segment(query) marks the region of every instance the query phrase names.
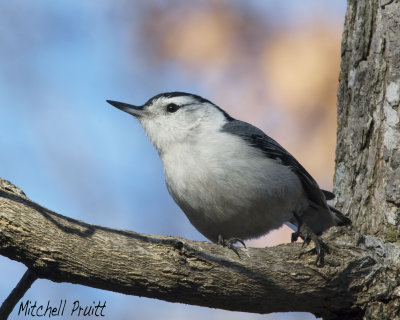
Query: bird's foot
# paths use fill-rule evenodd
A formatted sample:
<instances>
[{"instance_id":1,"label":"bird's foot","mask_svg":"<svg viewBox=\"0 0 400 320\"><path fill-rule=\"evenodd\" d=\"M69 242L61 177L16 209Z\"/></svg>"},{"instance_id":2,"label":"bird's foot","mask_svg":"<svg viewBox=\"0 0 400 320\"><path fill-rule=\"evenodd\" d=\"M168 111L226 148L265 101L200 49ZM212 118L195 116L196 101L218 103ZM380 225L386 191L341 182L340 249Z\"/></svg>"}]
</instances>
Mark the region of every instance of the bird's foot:
<instances>
[{"instance_id":1,"label":"bird's foot","mask_svg":"<svg viewBox=\"0 0 400 320\"><path fill-rule=\"evenodd\" d=\"M324 261L325 253L329 254L329 249L327 245L323 242L321 238L312 231L306 224L302 223L299 227L299 229L296 236L296 241L298 236L299 236L303 239L303 243L302 248L310 243L311 239L314 242L317 255L316 264L318 267L322 267L324 265ZM292 241L294 237L292 233Z\"/></svg>"},{"instance_id":2,"label":"bird's foot","mask_svg":"<svg viewBox=\"0 0 400 320\"><path fill-rule=\"evenodd\" d=\"M218 244L219 244L230 249L235 252L238 256L240 259L240 256L234 244L238 242L243 245L244 248L246 248L246 246L243 240L239 238L231 238L226 240L221 236L223 235L219 235L218 238Z\"/></svg>"}]
</instances>

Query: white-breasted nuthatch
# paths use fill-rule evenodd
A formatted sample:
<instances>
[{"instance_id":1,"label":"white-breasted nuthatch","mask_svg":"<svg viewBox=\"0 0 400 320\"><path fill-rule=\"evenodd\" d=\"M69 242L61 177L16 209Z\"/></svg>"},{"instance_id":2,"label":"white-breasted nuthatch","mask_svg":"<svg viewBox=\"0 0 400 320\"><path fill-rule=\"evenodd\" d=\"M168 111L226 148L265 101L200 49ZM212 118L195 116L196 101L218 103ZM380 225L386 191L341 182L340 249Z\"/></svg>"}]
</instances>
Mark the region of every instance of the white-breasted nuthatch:
<instances>
[{"instance_id":1,"label":"white-breasted nuthatch","mask_svg":"<svg viewBox=\"0 0 400 320\"><path fill-rule=\"evenodd\" d=\"M125 103L107 100L112 105L136 117L140 122L150 140L157 150L163 163L166 183L169 193L186 215L194 227L208 239L233 248L232 243L260 236L286 223L293 227L296 232L292 234L292 242L300 236L308 243L311 238L315 243L318 255L317 262L323 263L325 245L317 236L332 226L349 224L350 220L339 211L327 204L327 200L334 198L333 193L320 189L315 181L296 159L279 144L259 129L248 123L234 119L223 110L208 100L196 95L182 92L172 92L156 95L141 106L135 106Z\"/></svg>"}]
</instances>

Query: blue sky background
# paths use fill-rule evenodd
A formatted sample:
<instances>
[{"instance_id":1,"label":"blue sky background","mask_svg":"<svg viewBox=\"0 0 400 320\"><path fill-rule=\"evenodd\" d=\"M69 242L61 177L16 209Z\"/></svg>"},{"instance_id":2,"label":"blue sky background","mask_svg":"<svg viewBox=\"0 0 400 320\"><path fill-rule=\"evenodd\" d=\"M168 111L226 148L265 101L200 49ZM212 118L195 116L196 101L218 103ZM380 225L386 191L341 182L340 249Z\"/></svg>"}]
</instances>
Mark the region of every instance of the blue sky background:
<instances>
[{"instance_id":1,"label":"blue sky background","mask_svg":"<svg viewBox=\"0 0 400 320\"><path fill-rule=\"evenodd\" d=\"M155 62L149 58L143 29L143 15L147 4L158 5L167 1L82 1L18 0L0 2L0 176L21 187L30 199L61 214L95 224L153 234L180 236L195 240L205 240L190 224L168 194L164 182L162 165L156 152L147 139L138 122L133 118L107 104L104 100L109 99L140 104L159 92L180 90L197 93L213 100L213 95L207 86L194 75L190 75L177 63ZM315 319L312 315L303 313L289 314L254 315L169 303L152 299L134 297L65 283L55 283L45 280L37 280L24 298L46 304L49 299L57 303L62 298L71 303L75 300L90 304L94 301L107 301L106 319L244 319ZM345 1L256 1L238 1L233 1L238 8L254 12L268 20L271 30L289 29L306 23L312 9L320 20L344 21ZM5 299L27 268L21 264L0 256L0 301ZM24 319L14 310L11 319ZM171 1L177 6L184 1Z\"/></svg>"}]
</instances>

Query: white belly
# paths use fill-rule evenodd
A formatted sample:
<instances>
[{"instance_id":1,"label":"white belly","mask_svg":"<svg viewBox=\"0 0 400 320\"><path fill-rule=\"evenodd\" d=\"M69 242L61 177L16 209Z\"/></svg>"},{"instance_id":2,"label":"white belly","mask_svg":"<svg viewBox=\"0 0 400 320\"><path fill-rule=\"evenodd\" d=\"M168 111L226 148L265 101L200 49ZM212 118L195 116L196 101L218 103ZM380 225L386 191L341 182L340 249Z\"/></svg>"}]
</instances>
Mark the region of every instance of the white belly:
<instances>
[{"instance_id":1,"label":"white belly","mask_svg":"<svg viewBox=\"0 0 400 320\"><path fill-rule=\"evenodd\" d=\"M182 145L161 155L164 166L166 182L170 194L199 232L212 241L216 242L219 235L226 239L233 237L244 239L257 237L279 227L286 221L290 219L298 206L304 204L305 199L301 183L296 175L287 167L281 165L274 160L266 158L261 151L248 146L237 137L232 136L233 143L226 143L219 145L215 142L211 142L206 149L193 145ZM236 150L232 150L232 145L240 146Z\"/></svg>"}]
</instances>

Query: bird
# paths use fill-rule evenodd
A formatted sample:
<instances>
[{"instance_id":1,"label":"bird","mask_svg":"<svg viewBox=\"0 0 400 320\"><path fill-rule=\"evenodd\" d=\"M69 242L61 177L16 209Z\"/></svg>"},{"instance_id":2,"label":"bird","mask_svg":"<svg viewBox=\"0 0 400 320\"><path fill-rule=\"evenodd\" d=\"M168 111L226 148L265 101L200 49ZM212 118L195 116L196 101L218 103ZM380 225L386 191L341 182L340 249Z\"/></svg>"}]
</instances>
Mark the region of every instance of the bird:
<instances>
[{"instance_id":1,"label":"bird","mask_svg":"<svg viewBox=\"0 0 400 320\"><path fill-rule=\"evenodd\" d=\"M151 98L144 104L138 106L111 100L105 100L111 105L137 118L149 139L156 149L163 164L166 185L169 193L196 229L209 240L232 249L238 254L234 244L241 243L245 246L244 241L262 236L286 223L293 229L291 240L296 241L300 236L307 245L312 240L315 244L318 265L323 265L325 253L330 251L319 236L330 227L349 225L352 221L327 202L335 197L333 193L320 188L315 180L297 160L277 142L258 128L246 122L235 119L221 108L209 100L195 94L175 91L158 94Z\"/></svg>"}]
</instances>

